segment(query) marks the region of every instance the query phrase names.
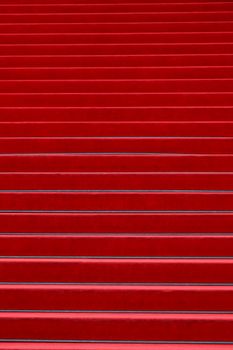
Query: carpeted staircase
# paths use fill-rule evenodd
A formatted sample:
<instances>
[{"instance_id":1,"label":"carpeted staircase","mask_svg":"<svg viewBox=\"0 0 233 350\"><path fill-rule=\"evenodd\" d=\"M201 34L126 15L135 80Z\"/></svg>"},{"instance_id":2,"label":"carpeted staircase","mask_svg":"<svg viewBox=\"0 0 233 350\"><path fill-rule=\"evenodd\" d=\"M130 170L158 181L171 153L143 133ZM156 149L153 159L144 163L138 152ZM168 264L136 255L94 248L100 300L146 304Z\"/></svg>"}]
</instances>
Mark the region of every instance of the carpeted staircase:
<instances>
[{"instance_id":1,"label":"carpeted staircase","mask_svg":"<svg viewBox=\"0 0 233 350\"><path fill-rule=\"evenodd\" d=\"M0 0L0 350L233 350L233 1L227 0L74 0Z\"/></svg>"}]
</instances>

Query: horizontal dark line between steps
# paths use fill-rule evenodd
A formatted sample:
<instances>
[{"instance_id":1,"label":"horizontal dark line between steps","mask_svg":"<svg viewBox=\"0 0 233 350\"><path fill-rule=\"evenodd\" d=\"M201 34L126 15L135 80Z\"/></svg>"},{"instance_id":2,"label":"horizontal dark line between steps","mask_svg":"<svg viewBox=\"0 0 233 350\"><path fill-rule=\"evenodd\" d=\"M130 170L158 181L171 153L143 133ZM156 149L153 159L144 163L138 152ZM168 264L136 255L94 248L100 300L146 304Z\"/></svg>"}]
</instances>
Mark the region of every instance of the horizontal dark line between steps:
<instances>
[{"instance_id":1,"label":"horizontal dark line between steps","mask_svg":"<svg viewBox=\"0 0 233 350\"><path fill-rule=\"evenodd\" d=\"M113 1L111 2L104 2L104 0L83 2L68 1L67 3L59 0L54 2L49 0L48 2L41 1L39 0L34 3L26 2L28 1L19 2L11 1L8 3L3 3L0 5L5 7L24 6L28 6L32 7L37 6L50 6L54 5L61 6L67 6L84 5L82 6L91 5L95 6L104 5L116 6L119 5L149 5L154 4L154 3L155 2L145 1L145 3L144 3L139 0L133 1L135 0L127 0L122 2L121 0L117 3ZM155 3L156 4L173 4L171 3L180 4L200 4L200 1L192 0L187 2L178 0L168 1L170 0L163 2L159 1ZM216 0L212 2L207 0L202 0L201 3L206 4L220 4L224 3L227 4L231 2L223 0L223 2Z\"/></svg>"},{"instance_id":2,"label":"horizontal dark line between steps","mask_svg":"<svg viewBox=\"0 0 233 350\"><path fill-rule=\"evenodd\" d=\"M212 158L217 157L222 157L227 158L232 156L233 154L233 150L232 153L228 154L222 153L218 154L204 153L180 153L158 152L105 152L62 152L56 153L52 152L46 153L11 153L0 153L0 157L12 157L19 156L25 157L30 156L28 157L35 156L33 157L42 156L63 156L67 157L78 156L119 156L128 156L126 155L133 156L142 156L140 157L153 155L157 156L161 156L178 157L176 156L185 157L193 156L200 157L208 157Z\"/></svg>"},{"instance_id":3,"label":"horizontal dark line between steps","mask_svg":"<svg viewBox=\"0 0 233 350\"><path fill-rule=\"evenodd\" d=\"M132 213L136 214L138 213L142 214L143 213L173 213L171 214L180 213L185 213L183 214L190 213L208 213L212 214L217 213L215 214L222 213L233 213L233 210L0 210L0 213L16 213L18 214L23 213L21 214L28 213L43 213L47 214L52 213L74 213L78 214L89 213L98 214L98 213L102 214L115 213L119 213L123 214Z\"/></svg>"},{"instance_id":4,"label":"horizontal dark line between steps","mask_svg":"<svg viewBox=\"0 0 233 350\"><path fill-rule=\"evenodd\" d=\"M134 11L126 12L122 11L118 12L113 11L113 12L83 12L38 12L34 13L30 12L17 12L1 13L2 16L17 15L27 15L31 16L38 15L50 15L54 16L59 15L88 15L92 14L94 15L115 14L113 15L123 14L127 15L134 14L149 14L147 15L156 14L188 14L192 13L199 14L226 14L233 13L233 11L231 10L218 10L210 11L212 10L204 11L199 10L197 11L146 11Z\"/></svg>"},{"instance_id":5,"label":"horizontal dark line between steps","mask_svg":"<svg viewBox=\"0 0 233 350\"><path fill-rule=\"evenodd\" d=\"M90 57L165 57L163 56L170 57L200 57L206 56L209 57L229 57L233 56L233 54L231 53L182 53L178 54L98 54L94 55L90 54L78 55L77 54L71 55L26 55L23 54L19 55L0 55L0 57L39 57ZM147 66L150 67L152 66Z\"/></svg>"},{"instance_id":6,"label":"horizontal dark line between steps","mask_svg":"<svg viewBox=\"0 0 233 350\"><path fill-rule=\"evenodd\" d=\"M126 1L125 3L120 1L119 3L107 3L99 2L90 4L90 3L75 3L70 2L66 3L57 3L59 4L51 3L44 4L42 3L35 3L31 4L27 3L19 3L1 4L2 9L10 9L15 8L21 10L21 8L29 9L33 9L39 7L46 9L54 8L55 10L61 8L59 7L64 7L68 9L70 7L76 8L78 9L83 7L88 9L92 4L91 9L96 7L111 8L112 7L117 9L119 7L126 7L128 13L129 10L127 8L149 7L155 8L158 7L175 7L175 5L178 5L186 7L188 11L190 6L192 11L193 6L209 5L212 5L215 10L216 6L218 11L218 5L231 5L231 2L226 1L220 2L218 1L214 2L206 1L206 0L201 3L194 0L190 2L185 3L178 0L175 2L170 2L172 3L167 2L163 3L161 1L157 2L147 2L143 3L139 1L140 2L130 2ZM210 11L212 7L210 6Z\"/></svg>"},{"instance_id":7,"label":"horizontal dark line between steps","mask_svg":"<svg viewBox=\"0 0 233 350\"><path fill-rule=\"evenodd\" d=\"M233 42L226 41L225 43L224 41L218 42L220 41L212 42L191 42L191 44L188 40L187 42L154 42L150 43L146 42L144 43L138 42L140 43L134 42L136 43L120 43L122 42L116 43L58 43L60 42L54 43L33 43L35 44L27 43L2 43L1 42L0 47L31 47L29 46L36 47L51 47L55 46L74 47L80 47L78 46L88 47L93 46L91 47L102 46L110 47L113 46L124 46L128 47L133 46L143 46L141 47L148 46L175 46L179 45L183 46L190 45L198 45L202 46L211 45L229 45L233 44Z\"/></svg>"},{"instance_id":8,"label":"horizontal dark line between steps","mask_svg":"<svg viewBox=\"0 0 233 350\"><path fill-rule=\"evenodd\" d=\"M223 91L217 92L189 91L184 92L55 92L57 93L51 92L26 92L28 93L20 92L4 92L0 93L0 96L39 96L37 95L46 96L52 96L56 95L58 97L63 95L66 96L103 96L130 96L135 95L135 97L140 95L157 96L165 95L166 96L195 95L205 95L207 94L211 96L222 95L226 95L233 96L233 91L221 92ZM219 107L228 108L233 106L225 105ZM72 107L73 106L67 106L67 108ZM151 108L151 106L147 106L145 107ZM138 106L142 108L145 106ZM5 108L8 106L2 106ZM136 105L135 108L139 108ZM87 109L88 107L83 106ZM207 105L203 107L208 107ZM108 107L110 106L105 106ZM163 106L158 106L161 107ZM188 106L191 107L193 106Z\"/></svg>"},{"instance_id":9,"label":"horizontal dark line between steps","mask_svg":"<svg viewBox=\"0 0 233 350\"><path fill-rule=\"evenodd\" d=\"M85 24L86 25L93 25L91 24L100 25L115 25L121 23L119 24L125 25L127 24L132 25L144 25L157 24L157 23L156 23L152 21L138 21L130 22L132 21L116 22L107 21L101 22L84 22L86 23L78 22L74 22L70 21L72 22L48 22L44 23L38 22L12 22L0 23L0 27L3 26L18 25L20 26L37 25L45 26L50 25L81 25ZM176 25L189 23L187 24L211 24L215 25L228 24L232 24L233 20L223 20L225 19L218 21L217 22L213 20L196 20L189 22L191 21L168 21L158 22L159 25L160 23L165 24L174 24ZM216 28L214 25L214 30L216 30Z\"/></svg>"},{"instance_id":10,"label":"horizontal dark line between steps","mask_svg":"<svg viewBox=\"0 0 233 350\"><path fill-rule=\"evenodd\" d=\"M7 259L18 259L29 260L33 259L40 260L59 259L57 260L64 259L81 259L79 260L86 259L90 259L105 260L109 259L116 260L120 259L121 260L133 260L137 259L138 260L142 259L144 260L148 259L153 260L191 260L189 259L196 260L233 260L233 256L207 256L209 257L203 256L165 256L167 257L161 256L55 256L57 255L49 256L24 256L20 255L14 256L9 255L3 256L4 255L0 256L0 260L2 259L6 260Z\"/></svg>"},{"instance_id":11,"label":"horizontal dark line between steps","mask_svg":"<svg viewBox=\"0 0 233 350\"><path fill-rule=\"evenodd\" d=\"M37 189L23 190L19 189L15 188L17 189L5 190L0 189L0 193L52 193L105 193L123 193L121 194L128 193L166 193L170 192L175 193L191 193L189 194L202 193L233 193L233 190L204 190L206 189L200 190L181 190L177 189L169 190L171 189L157 190L144 190L140 189L134 190L116 190L112 189L106 190L98 190L100 189L92 190L88 189L78 190L69 190L49 189L43 190L45 189Z\"/></svg>"},{"instance_id":12,"label":"horizontal dark line between steps","mask_svg":"<svg viewBox=\"0 0 233 350\"><path fill-rule=\"evenodd\" d=\"M100 313L109 314L160 314L167 315L172 314L170 315L176 314L187 315L185 314L202 315L222 315L226 314L230 315L233 314L233 311L188 311L190 310L185 311L181 310L169 311L158 310L160 311L152 310L144 310L140 311L136 310L131 311L125 310L92 310L59 310L61 309L55 310L35 310L15 309L17 310L11 309L3 309L5 310L0 310L0 313L33 313L49 314L50 313L59 313L63 314L70 313L74 314L91 313L98 314Z\"/></svg>"},{"instance_id":13,"label":"horizontal dark line between steps","mask_svg":"<svg viewBox=\"0 0 233 350\"><path fill-rule=\"evenodd\" d=\"M22 193L26 193L30 194L37 193L77 193L82 193L80 194L87 193L93 193L93 194L97 193L106 194L110 193L114 195L114 193L118 194L120 193L124 194L139 193L147 194L145 193L173 193L196 194L196 193L200 194L209 193L207 194L229 193L233 193L233 190L208 190L204 189L200 190L183 190L175 189L153 190L140 190L142 189L134 190L129 189L121 190L110 189L108 190L101 190L97 189L91 190L87 188L82 190L59 189L53 190L55 189L35 189L23 190L19 189L15 188L17 189L4 190L0 189L0 193L17 193L15 194Z\"/></svg>"},{"instance_id":14,"label":"horizontal dark line between steps","mask_svg":"<svg viewBox=\"0 0 233 350\"><path fill-rule=\"evenodd\" d=\"M13 84L18 83L51 83L49 82L58 83L67 82L71 83L75 82L88 84L89 83L103 83L107 82L116 83L129 83L143 82L147 83L152 82L178 82L176 83L185 82L210 82L208 83L217 82L232 82L233 78L197 78L154 78L131 78L121 79L115 78L107 78L99 79L101 78L93 79L82 79L77 78L67 79L61 78L63 79L39 79L35 78L31 79L1 79L0 83L9 83ZM77 67L51 67L51 69L59 70L60 69L75 70ZM43 70L44 69L50 69L50 67L29 67L30 70L37 69ZM24 70L28 68L22 67L12 67L11 70ZM152 69L156 67L140 67L140 69L145 68ZM219 93L225 93L220 91L213 91L214 94ZM161 94L168 93L173 93L171 92L157 92ZM193 93L193 91L188 91L188 90L183 93ZM100 69L111 68L109 67L101 67ZM32 92L28 92L28 94L36 94ZM233 68L233 66L227 66L229 68ZM17 92L21 94L24 94L24 92ZM172 92L177 94L181 92L179 92ZM124 67L119 67L119 69L124 68ZM131 67L125 67L127 68L131 69ZM144 93L142 92L135 92L138 93ZM199 65L198 68L202 68ZM215 68L213 65L211 68ZM98 67L94 68L98 70ZM179 68L185 68L184 66ZM196 93L202 93L197 91ZM119 92L120 95L123 92ZM118 92L113 92L114 94ZM225 65L224 68L227 68ZM131 93L130 91L127 93ZM64 92L57 92L60 93ZM100 94L99 92L96 93ZM206 93L212 93L211 92ZM35 93L38 94L38 92Z\"/></svg>"},{"instance_id":15,"label":"horizontal dark line between steps","mask_svg":"<svg viewBox=\"0 0 233 350\"><path fill-rule=\"evenodd\" d=\"M142 344L146 345L147 344L167 344L171 345L180 344L189 345L193 344L202 345L232 345L233 343L233 342L220 341L216 342L212 341L131 341L133 340L125 341L118 340L120 341L90 340L62 340L56 339L52 340L40 339L13 339L7 338L9 339L0 339L0 344L3 343L9 344L10 343L18 343L20 342L21 344L25 343L34 343L32 344L41 343L50 344L54 343L56 344L63 343L72 344L70 343L77 344L85 344L83 343L90 344L116 344L120 345L129 344L138 344L138 345Z\"/></svg>"},{"instance_id":16,"label":"horizontal dark line between steps","mask_svg":"<svg viewBox=\"0 0 233 350\"><path fill-rule=\"evenodd\" d=\"M137 70L145 69L149 70L158 69L164 70L171 69L191 69L196 68L200 69L201 68L207 69L226 68L233 68L233 65L215 65L211 66L207 65L195 65L185 66L181 65L179 66L159 66L155 65L153 66L118 66L114 67L110 66L86 66L82 67L76 66L40 66L17 66L1 67L1 70L23 70L23 71L28 69L31 70L38 69L43 71L44 70L49 70L53 71L54 70L65 69L69 71L70 70L72 71L76 69L86 70L90 69L99 70L104 70L113 69L119 70L123 69L132 70L139 69ZM231 78L221 77L219 78L215 78L218 79L233 79ZM198 80L201 79L209 79L213 80L210 78L193 78ZM163 79L167 80L167 78L160 78L157 80L163 80ZM186 80L188 78L182 78L182 79ZM195 54L191 55L195 57ZM113 78L117 80L117 77ZM175 78L170 78L173 79L177 79ZM100 77L99 80L101 80Z\"/></svg>"},{"instance_id":17,"label":"horizontal dark line between steps","mask_svg":"<svg viewBox=\"0 0 233 350\"><path fill-rule=\"evenodd\" d=\"M181 105L173 105L165 106L167 105L151 106L106 106L91 106L93 107L85 106L39 106L41 105L35 106L1 106L0 109L1 112L6 111L48 111L91 111L95 112L96 111L113 111L111 110L119 111L123 111L121 110L128 111L148 111L155 110L153 111L162 110L166 110L171 111L178 110L182 111L191 110L200 111L198 110L225 111L223 110L229 111L233 111L233 102L232 105L189 105L185 106ZM191 120L194 122L200 122L200 120ZM135 119L136 123L141 120ZM206 95L206 91L201 94ZM103 97L107 93L102 93ZM170 119L164 121L174 121ZM180 120L184 122L188 120ZM161 120L157 120L158 122L163 121ZM22 95L23 96L26 94L22 93ZM52 92L51 95L55 95ZM142 95L139 92L138 95ZM132 117L131 119L128 121L132 121ZM28 122L25 119L24 122ZM84 119L79 121L85 121ZM96 120L90 120L91 122ZM120 119L119 122L123 122ZM210 119L205 121L211 121ZM148 121L151 122L150 118ZM4 95L9 95L8 93ZM217 121L215 119L213 122ZM37 120L38 123L40 120ZM43 119L40 121L44 121Z\"/></svg>"},{"instance_id":18,"label":"horizontal dark line between steps","mask_svg":"<svg viewBox=\"0 0 233 350\"><path fill-rule=\"evenodd\" d=\"M52 2L50 0L47 2L41 1L37 1L34 3L32 3L25 1L19 3L10 1L9 3L1 3L1 6L6 7L11 7L18 6L16 7L27 6L33 7L40 6L76 6L76 5L80 6L93 5L91 6L108 5L112 6L123 5L149 5L153 4L155 2L145 1L145 3L144 3L139 0L140 1L129 1L127 0L122 2L121 0L117 3L113 1L112 2L96 1L82 2L68 1L67 3L62 1L58 1ZM230 1L225 1L219 2L221 1L217 0L213 2L206 0L199 1L193 0L187 2L178 0L168 1L170 0L163 2L159 1L155 3L156 4L173 4L171 3L178 4L220 4L224 3L229 5Z\"/></svg>"},{"instance_id":19,"label":"horizontal dark line between steps","mask_svg":"<svg viewBox=\"0 0 233 350\"><path fill-rule=\"evenodd\" d=\"M128 31L122 32L123 31L107 32L97 32L99 31L93 32L53 32L55 31L49 32L34 32L32 31L28 33L22 32L0 32L0 37L15 37L17 38L21 36L24 37L38 36L45 37L51 35L58 36L62 35L67 36L85 36L83 37L90 36L126 36L149 35L153 35L157 36L162 35L169 35L174 36L178 34L188 36L193 35L206 34L210 35L225 34L232 34L233 32L232 30L224 30L217 31L214 27L214 30L206 31L201 30L197 31L182 31L178 30L170 32L162 31L132 31L133 32ZM0 28L4 25L10 26L11 25L16 25L13 23L0 23ZM29 25L26 23L18 23L18 25ZM54 25L54 23L46 23L46 25ZM33 22L32 25L41 24ZM231 22L224 21L223 23L233 23ZM143 24L143 22L139 22L139 24ZM196 23L202 23L201 21ZM59 23L55 23L57 26ZM68 24L66 23L60 23L62 24ZM170 22L173 23L177 23L177 22ZM128 23L133 23L132 21ZM210 21L206 23L211 23ZM124 24L124 22L121 23ZM189 43L189 41L186 42ZM0 6L1 8L1 3ZM155 22L150 22L153 23ZM178 22L179 23L183 22ZM207 22L202 22L205 23ZM220 23L222 22L217 22ZM97 23L100 24L102 23ZM17 43L20 44L22 43Z\"/></svg>"},{"instance_id":20,"label":"horizontal dark line between steps","mask_svg":"<svg viewBox=\"0 0 233 350\"><path fill-rule=\"evenodd\" d=\"M43 236L47 237L48 235L57 236L63 236L65 235L77 237L81 236L85 236L87 237L91 235L96 237L100 236L107 235L107 237L116 236L120 237L129 236L139 236L141 237L146 236L150 236L154 237L163 235L162 236L164 237L173 235L174 237L178 236L189 237L202 236L206 237L206 236L210 237L221 236L221 235L226 236L232 236L233 232L231 233L227 232L213 233L204 232L198 233L189 233L191 232L183 233L176 232L174 233L130 233L126 232L122 233L114 233L110 232L106 233L95 233L91 232L87 233L77 232L79 233L65 232L67 233L53 232L38 233L28 232L24 233L20 232L0 232L0 238L3 234L3 236L9 236L9 237L17 235L21 236L24 235L31 237L36 236Z\"/></svg>"},{"instance_id":21,"label":"horizontal dark line between steps","mask_svg":"<svg viewBox=\"0 0 233 350\"><path fill-rule=\"evenodd\" d=\"M173 287L190 287L194 286L199 287L203 286L212 287L232 287L233 283L178 283L140 283L141 282L133 283L132 282L126 283L107 283L99 282L93 283L87 282L89 283L67 282L13 282L6 282L2 281L1 283L0 281L0 287L1 289L1 285L5 286L62 286L100 286L98 287L105 286L123 286L127 287L128 286L135 287L139 286L143 287L152 286L164 287L168 286Z\"/></svg>"},{"instance_id":22,"label":"horizontal dark line between steps","mask_svg":"<svg viewBox=\"0 0 233 350\"><path fill-rule=\"evenodd\" d=\"M12 141L31 140L29 141L38 140L54 140L58 141L63 140L123 140L127 139L134 140L161 140L159 139L166 140L203 140L213 141L218 140L233 140L233 136L176 136L32 136L25 135L21 136L0 136L0 141L8 140ZM124 153L123 151L118 153ZM97 153L102 153L101 151ZM0 124L1 127L1 121ZM45 125L46 127L46 122ZM233 149L232 152L233 154Z\"/></svg>"}]
</instances>

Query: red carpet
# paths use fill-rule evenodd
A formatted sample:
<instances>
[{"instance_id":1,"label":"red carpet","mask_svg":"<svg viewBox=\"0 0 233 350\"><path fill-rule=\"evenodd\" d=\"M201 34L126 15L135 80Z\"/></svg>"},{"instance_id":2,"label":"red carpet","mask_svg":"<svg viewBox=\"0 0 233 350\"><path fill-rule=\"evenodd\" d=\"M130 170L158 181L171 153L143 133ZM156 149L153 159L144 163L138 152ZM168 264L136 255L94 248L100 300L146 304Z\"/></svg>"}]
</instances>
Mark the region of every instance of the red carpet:
<instances>
[{"instance_id":1,"label":"red carpet","mask_svg":"<svg viewBox=\"0 0 233 350\"><path fill-rule=\"evenodd\" d=\"M12 350L233 350L233 2L229 0L146 0L108 0L0 0L0 349Z\"/></svg>"}]
</instances>

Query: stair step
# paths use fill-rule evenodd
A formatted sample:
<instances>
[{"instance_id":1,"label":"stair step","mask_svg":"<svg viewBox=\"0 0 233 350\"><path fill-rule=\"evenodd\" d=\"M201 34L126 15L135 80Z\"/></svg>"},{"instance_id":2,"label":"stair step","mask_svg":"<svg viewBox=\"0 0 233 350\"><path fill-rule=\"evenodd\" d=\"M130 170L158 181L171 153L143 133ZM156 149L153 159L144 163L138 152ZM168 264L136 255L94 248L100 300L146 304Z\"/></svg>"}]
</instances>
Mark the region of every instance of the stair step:
<instances>
[{"instance_id":1,"label":"stair step","mask_svg":"<svg viewBox=\"0 0 233 350\"><path fill-rule=\"evenodd\" d=\"M81 340L85 341L87 338L94 341L101 341L105 339L109 341L172 341L196 341L198 340L208 342L210 339L215 342L222 340L230 342L233 340L231 329L233 315L229 314L218 315L204 314L199 315L191 314L154 314L122 313L118 314L114 313L21 313L10 313L4 312L0 314L0 337L4 339L15 339L20 340L33 338L43 340Z\"/></svg>"},{"instance_id":2,"label":"stair step","mask_svg":"<svg viewBox=\"0 0 233 350\"><path fill-rule=\"evenodd\" d=\"M179 283L188 284L192 283L201 284L232 284L233 263L232 259L182 258L155 259L149 258L73 258L0 258L1 281L4 283L85 283L139 283L146 284L157 283L175 284Z\"/></svg>"},{"instance_id":3,"label":"stair step","mask_svg":"<svg viewBox=\"0 0 233 350\"><path fill-rule=\"evenodd\" d=\"M112 172L108 173L100 172L82 172L30 172L0 172L0 190L87 190L159 190L206 190L210 190L214 191L219 190L233 190L233 172L147 172L128 172L124 173L120 172Z\"/></svg>"},{"instance_id":4,"label":"stair step","mask_svg":"<svg viewBox=\"0 0 233 350\"><path fill-rule=\"evenodd\" d=\"M233 79L152 79L114 80L112 79L102 80L97 80L0 80L0 93L89 93L137 93L158 93L165 92L163 93L192 92L199 93L203 92L207 93L216 92L232 92Z\"/></svg>"},{"instance_id":5,"label":"stair step","mask_svg":"<svg viewBox=\"0 0 233 350\"><path fill-rule=\"evenodd\" d=\"M0 122L0 136L3 142L10 142L10 140L20 143L20 138L26 141L35 138L40 138L46 142L46 138L50 138L51 142L56 138L60 141L71 138L81 138L83 141L92 139L93 141L98 138L104 142L108 142L115 137L120 141L120 138L123 138L134 141L138 138L139 143L139 137L152 143L149 138L154 138L153 142L162 144L172 144L173 148L177 144L188 144L192 141L193 144L189 146L194 148L200 141L209 145L213 141L218 143L218 147L211 146L218 151L221 143L229 143L233 135L233 121L171 121L166 121L82 121L78 122L52 121L48 121L6 122ZM57 141L57 147L60 145Z\"/></svg>"},{"instance_id":6,"label":"stair step","mask_svg":"<svg viewBox=\"0 0 233 350\"><path fill-rule=\"evenodd\" d=\"M232 286L167 286L107 285L61 285L11 284L3 285L2 284L0 289L0 309L10 311L19 310L38 311L43 310L72 311L76 310L91 311L95 310L98 311L122 312L122 310L144 312L189 312L201 313L202 312L223 313L232 312L233 300L232 294L233 290Z\"/></svg>"},{"instance_id":7,"label":"stair step","mask_svg":"<svg viewBox=\"0 0 233 350\"><path fill-rule=\"evenodd\" d=\"M66 22L70 23L74 22L85 23L89 22L94 23L109 22L113 23L126 22L160 22L177 22L208 21L232 21L233 11L229 10L221 11L217 10L209 11L179 11L173 12L167 11L161 12L145 11L144 11L118 12L117 11L92 13L88 12L83 13L79 12L63 13L7 13L0 13L0 19L1 23L29 23L33 22L42 23L66 23Z\"/></svg>"},{"instance_id":8,"label":"stair step","mask_svg":"<svg viewBox=\"0 0 233 350\"><path fill-rule=\"evenodd\" d=\"M117 153L121 152L126 153L130 153L134 152L139 153L181 153L188 154L192 153L205 154L232 154L233 138L145 138L141 137L119 138L112 137L108 138L92 137L74 138L70 137L56 138L41 138L19 137L17 138L0 138L0 149L1 153L28 153L28 149L32 153L100 153Z\"/></svg>"},{"instance_id":9,"label":"stair step","mask_svg":"<svg viewBox=\"0 0 233 350\"><path fill-rule=\"evenodd\" d=\"M187 22L184 17L184 20L179 22L127 22L121 22L121 24L108 22L97 22L93 23L89 22L85 23L75 23L77 22L69 23L70 22L62 23L40 23L36 22L30 23L0 23L1 34L14 33L14 34L23 33L46 33L44 34L53 33L79 33L83 34L88 33L102 33L106 34L111 33L123 33L158 32L168 32L172 34L174 32L202 32L200 31L209 32L232 32L232 20L226 21L210 21L212 20L204 21L195 21Z\"/></svg>"},{"instance_id":10,"label":"stair step","mask_svg":"<svg viewBox=\"0 0 233 350\"><path fill-rule=\"evenodd\" d=\"M175 234L118 234L100 234L71 234L67 233L63 234L8 234L0 233L0 257L13 257L70 257L113 257L120 258L129 257L133 258L138 257L152 257L156 258L181 257L199 258L214 257L232 257L232 244L233 238L232 234L191 234L187 233L181 234L173 233Z\"/></svg>"},{"instance_id":11,"label":"stair step","mask_svg":"<svg viewBox=\"0 0 233 350\"><path fill-rule=\"evenodd\" d=\"M69 0L68 4L63 3L59 4L51 4L49 0L49 3L47 4L0 4L0 10L2 14L7 13L77 13L92 13L131 12L153 12L162 11L160 12L199 11L203 12L206 11L220 11L218 12L227 11L233 11L233 5L230 1L225 1L221 2L217 1L213 3L209 1L205 1L202 3L194 1L189 3L180 3L178 0L177 3L164 3L160 2L150 3L144 3L140 2L132 3L128 2L124 3L100 3L84 3L78 4L80 3L72 4Z\"/></svg>"},{"instance_id":12,"label":"stair step","mask_svg":"<svg viewBox=\"0 0 233 350\"><path fill-rule=\"evenodd\" d=\"M233 154L222 154L218 155L214 154L140 154L81 154L68 153L64 154L0 154L0 171L3 172L233 172Z\"/></svg>"},{"instance_id":13,"label":"stair step","mask_svg":"<svg viewBox=\"0 0 233 350\"><path fill-rule=\"evenodd\" d=\"M77 67L139 67L143 66L152 67L157 66L166 67L175 66L173 67L188 66L232 66L233 53L210 53L212 54L204 53L187 53L173 54L172 52L169 54L119 54L119 50L114 54L96 55L92 54L74 55L56 55L52 54L48 55L44 55L43 53L31 55L26 55L21 53L10 55L0 55L0 67L54 67L70 66Z\"/></svg>"},{"instance_id":14,"label":"stair step","mask_svg":"<svg viewBox=\"0 0 233 350\"><path fill-rule=\"evenodd\" d=\"M70 191L62 192L26 192L0 192L0 210L23 210L48 211L52 210L71 211L204 211L231 211L233 204L233 192L157 192L68 192Z\"/></svg>"}]
</instances>

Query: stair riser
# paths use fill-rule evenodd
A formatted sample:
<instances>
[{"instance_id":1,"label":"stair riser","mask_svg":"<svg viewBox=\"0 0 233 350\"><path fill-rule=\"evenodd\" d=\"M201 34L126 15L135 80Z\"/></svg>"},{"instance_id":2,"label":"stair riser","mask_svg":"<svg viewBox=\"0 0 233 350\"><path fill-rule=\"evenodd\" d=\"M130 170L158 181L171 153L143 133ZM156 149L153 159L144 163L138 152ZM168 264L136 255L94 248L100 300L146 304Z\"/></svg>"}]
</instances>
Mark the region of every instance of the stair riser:
<instances>
[{"instance_id":1,"label":"stair riser","mask_svg":"<svg viewBox=\"0 0 233 350\"><path fill-rule=\"evenodd\" d=\"M108 256L117 257L185 257L232 257L232 245L233 237L230 235L210 235L205 234L199 235L183 234L185 235L173 234L162 235L158 234L151 235L129 234L120 235L122 234L87 234L85 235L81 234L71 235L67 233L54 235L48 234L27 235L23 234L18 234L0 235L0 256L20 256L24 257L28 256L49 257L55 256L60 257L74 256L110 257ZM218 303L214 306L218 307Z\"/></svg>"},{"instance_id":2,"label":"stair riser","mask_svg":"<svg viewBox=\"0 0 233 350\"><path fill-rule=\"evenodd\" d=\"M174 190L174 188L177 190L233 190L233 173L156 173L100 173L69 173L65 172L57 173L13 173L0 173L0 189L3 190Z\"/></svg>"}]
</instances>

